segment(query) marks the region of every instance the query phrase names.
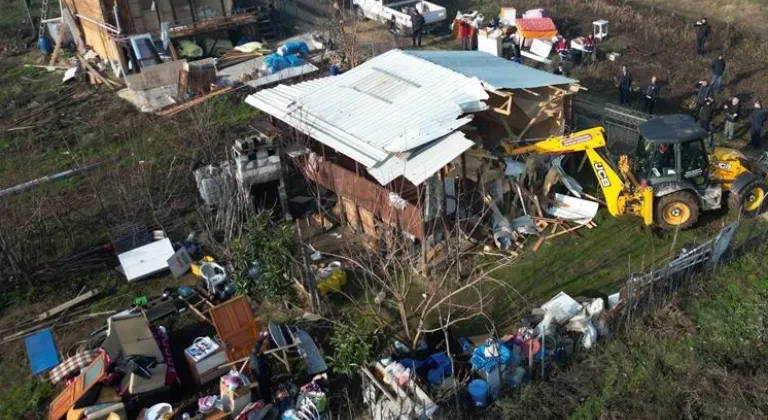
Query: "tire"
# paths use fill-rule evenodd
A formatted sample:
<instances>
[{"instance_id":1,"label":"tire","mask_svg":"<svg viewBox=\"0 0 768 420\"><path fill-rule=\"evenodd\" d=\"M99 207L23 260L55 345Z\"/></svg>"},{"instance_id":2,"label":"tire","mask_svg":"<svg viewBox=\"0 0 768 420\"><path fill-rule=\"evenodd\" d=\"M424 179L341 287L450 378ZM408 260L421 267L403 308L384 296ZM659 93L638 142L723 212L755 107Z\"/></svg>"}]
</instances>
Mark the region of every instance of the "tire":
<instances>
[{"instance_id":1,"label":"tire","mask_svg":"<svg viewBox=\"0 0 768 420\"><path fill-rule=\"evenodd\" d=\"M690 191L677 191L661 197L657 202L655 208L655 219L658 226L665 230L683 230L692 226L698 219L700 211L700 206L696 197Z\"/></svg>"},{"instance_id":2,"label":"tire","mask_svg":"<svg viewBox=\"0 0 768 420\"><path fill-rule=\"evenodd\" d=\"M747 217L754 217L761 213L765 206L765 199L768 194L768 185L761 179L755 178L737 192L733 191L729 193L728 202L729 211L736 216L740 214Z\"/></svg>"}]
</instances>

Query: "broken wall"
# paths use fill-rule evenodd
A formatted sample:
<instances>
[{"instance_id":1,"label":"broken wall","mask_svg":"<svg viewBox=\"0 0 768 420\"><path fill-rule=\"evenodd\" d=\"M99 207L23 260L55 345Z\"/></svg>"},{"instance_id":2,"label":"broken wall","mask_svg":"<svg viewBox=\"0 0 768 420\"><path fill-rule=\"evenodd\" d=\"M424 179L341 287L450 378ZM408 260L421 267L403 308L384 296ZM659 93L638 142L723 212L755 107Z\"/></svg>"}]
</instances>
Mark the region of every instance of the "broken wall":
<instances>
[{"instance_id":1,"label":"broken wall","mask_svg":"<svg viewBox=\"0 0 768 420\"><path fill-rule=\"evenodd\" d=\"M161 22L167 22L173 25L190 23L215 18L232 16L233 0L128 0L130 13L136 33L159 32Z\"/></svg>"},{"instance_id":2,"label":"broken wall","mask_svg":"<svg viewBox=\"0 0 768 420\"><path fill-rule=\"evenodd\" d=\"M491 109L478 115L479 119L491 123L493 127L482 127L484 148L491 150L502 139L513 142L526 139L543 139L564 133L567 112L565 108L568 102L564 99L570 96L570 91L548 86L531 89L495 92L489 104Z\"/></svg>"},{"instance_id":3,"label":"broken wall","mask_svg":"<svg viewBox=\"0 0 768 420\"><path fill-rule=\"evenodd\" d=\"M114 34L104 27L114 21L114 13L113 9L115 4L113 0L63 0L63 6L68 8L79 22L83 39L86 45L90 46L99 56L112 62L120 62L120 54L119 49L112 37Z\"/></svg>"}]
</instances>

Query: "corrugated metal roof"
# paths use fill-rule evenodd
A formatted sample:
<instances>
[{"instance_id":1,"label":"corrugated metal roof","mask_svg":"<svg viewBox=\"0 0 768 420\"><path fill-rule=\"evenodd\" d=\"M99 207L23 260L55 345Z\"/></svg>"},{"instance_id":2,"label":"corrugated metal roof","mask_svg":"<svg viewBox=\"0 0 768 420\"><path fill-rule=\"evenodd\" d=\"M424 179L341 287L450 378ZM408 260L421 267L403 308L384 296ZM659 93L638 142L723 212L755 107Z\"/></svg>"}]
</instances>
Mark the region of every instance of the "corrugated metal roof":
<instances>
[{"instance_id":1,"label":"corrugated metal roof","mask_svg":"<svg viewBox=\"0 0 768 420\"><path fill-rule=\"evenodd\" d=\"M428 61L459 73L468 77L475 77L495 89L514 89L531 88L578 83L576 80L528 67L485 52L477 51L446 51L412 50L405 53Z\"/></svg>"},{"instance_id":2,"label":"corrugated metal roof","mask_svg":"<svg viewBox=\"0 0 768 420\"><path fill-rule=\"evenodd\" d=\"M483 101L489 97L477 79L465 77L447 69L393 49L333 79L320 88L298 99L296 108L308 113L338 130L357 138L368 146L387 152L405 152L447 134L470 121L457 118L467 112L474 112L486 109L487 105Z\"/></svg>"},{"instance_id":3,"label":"corrugated metal roof","mask_svg":"<svg viewBox=\"0 0 768 420\"><path fill-rule=\"evenodd\" d=\"M384 186L402 174L415 185L419 185L435 174L438 170L473 146L473 142L465 137L462 132L455 132L423 146L415 151L409 153L405 159L393 155L379 165L368 169L368 173Z\"/></svg>"},{"instance_id":4,"label":"corrugated metal roof","mask_svg":"<svg viewBox=\"0 0 768 420\"><path fill-rule=\"evenodd\" d=\"M470 121L472 117L462 115L487 109L485 102L488 96L479 79L462 76L456 72L397 50L391 50L339 76L324 78L289 86L282 85L255 93L246 99L247 103L281 120L371 169L378 174L379 182L384 184L401 175L418 185L440 168L450 162L473 144L460 133L453 132ZM409 158L403 161L392 154L416 150L412 155L418 165Z\"/></svg>"}]
</instances>

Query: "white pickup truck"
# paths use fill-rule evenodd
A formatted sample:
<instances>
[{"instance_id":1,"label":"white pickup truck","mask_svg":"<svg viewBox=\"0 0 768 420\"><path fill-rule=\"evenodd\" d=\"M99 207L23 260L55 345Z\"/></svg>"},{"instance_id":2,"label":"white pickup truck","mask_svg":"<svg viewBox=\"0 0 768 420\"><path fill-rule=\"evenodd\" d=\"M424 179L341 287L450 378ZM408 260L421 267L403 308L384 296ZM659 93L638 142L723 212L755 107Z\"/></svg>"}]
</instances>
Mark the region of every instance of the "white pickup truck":
<instances>
[{"instance_id":1,"label":"white pickup truck","mask_svg":"<svg viewBox=\"0 0 768 420\"><path fill-rule=\"evenodd\" d=\"M365 18L378 21L385 23L394 16L397 27L402 31L410 31L412 26L411 17L411 11L415 8L423 15L425 23L425 31L439 24L445 20L447 16L446 8L427 1L417 0L396 1L388 0L352 0L355 10L359 17Z\"/></svg>"}]
</instances>

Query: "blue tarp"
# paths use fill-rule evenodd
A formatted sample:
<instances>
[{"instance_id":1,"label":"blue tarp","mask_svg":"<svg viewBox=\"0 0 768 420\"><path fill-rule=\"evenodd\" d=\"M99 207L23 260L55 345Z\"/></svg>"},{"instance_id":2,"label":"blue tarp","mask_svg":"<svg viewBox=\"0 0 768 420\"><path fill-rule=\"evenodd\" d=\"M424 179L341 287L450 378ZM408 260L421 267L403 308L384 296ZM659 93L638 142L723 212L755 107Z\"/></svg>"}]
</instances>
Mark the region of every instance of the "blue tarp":
<instances>
[{"instance_id":1,"label":"blue tarp","mask_svg":"<svg viewBox=\"0 0 768 420\"><path fill-rule=\"evenodd\" d=\"M297 67L302 65L306 62L300 57L307 57L310 52L306 43L302 41L291 41L279 47L277 52L269 55L265 58L264 65L268 72L268 73L273 74L281 70L292 67Z\"/></svg>"},{"instance_id":2,"label":"blue tarp","mask_svg":"<svg viewBox=\"0 0 768 420\"><path fill-rule=\"evenodd\" d=\"M499 352L499 357L486 357L485 354L486 345L477 346L473 352L470 362L472 365L473 370L478 370L483 369L487 372L492 372L497 365L499 361L503 364L508 364L512 359L512 354L508 347L498 342L496 342Z\"/></svg>"},{"instance_id":3,"label":"blue tarp","mask_svg":"<svg viewBox=\"0 0 768 420\"><path fill-rule=\"evenodd\" d=\"M31 369L33 375L38 375L47 371L59 364L59 360L52 334L50 329L44 329L30 336L25 339L25 346Z\"/></svg>"}]
</instances>

